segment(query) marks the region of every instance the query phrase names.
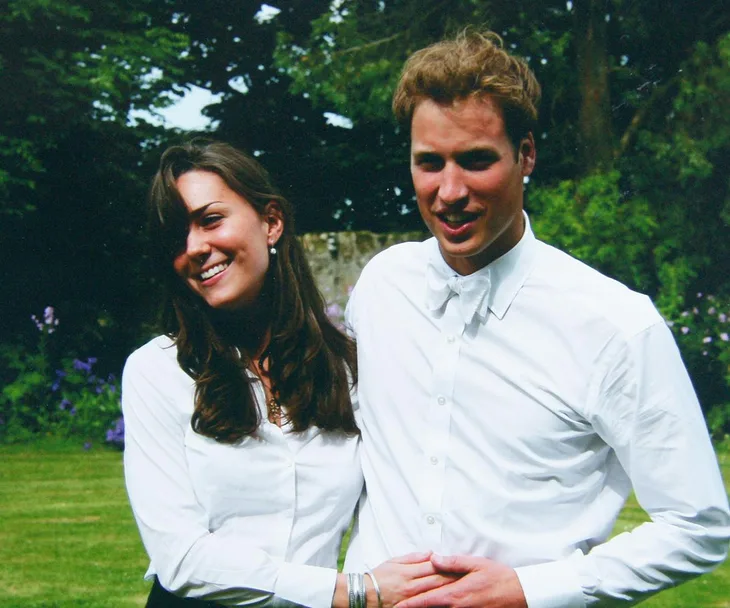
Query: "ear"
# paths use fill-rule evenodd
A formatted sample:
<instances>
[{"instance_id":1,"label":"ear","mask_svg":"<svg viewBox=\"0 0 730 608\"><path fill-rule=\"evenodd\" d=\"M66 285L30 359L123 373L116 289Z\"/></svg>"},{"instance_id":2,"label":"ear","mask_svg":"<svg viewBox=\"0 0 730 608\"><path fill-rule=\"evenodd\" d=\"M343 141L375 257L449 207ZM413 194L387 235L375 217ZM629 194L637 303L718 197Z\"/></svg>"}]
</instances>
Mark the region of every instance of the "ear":
<instances>
[{"instance_id":1,"label":"ear","mask_svg":"<svg viewBox=\"0 0 730 608\"><path fill-rule=\"evenodd\" d=\"M528 176L534 171L536 160L536 148L532 132L529 132L527 136L521 140L518 155L518 161L521 167L521 172L523 176Z\"/></svg>"},{"instance_id":2,"label":"ear","mask_svg":"<svg viewBox=\"0 0 730 608\"><path fill-rule=\"evenodd\" d=\"M284 220L282 211L280 205L275 201L270 201L264 209L263 218L267 225L267 233L268 245L272 246L276 244L282 235L284 228Z\"/></svg>"}]
</instances>

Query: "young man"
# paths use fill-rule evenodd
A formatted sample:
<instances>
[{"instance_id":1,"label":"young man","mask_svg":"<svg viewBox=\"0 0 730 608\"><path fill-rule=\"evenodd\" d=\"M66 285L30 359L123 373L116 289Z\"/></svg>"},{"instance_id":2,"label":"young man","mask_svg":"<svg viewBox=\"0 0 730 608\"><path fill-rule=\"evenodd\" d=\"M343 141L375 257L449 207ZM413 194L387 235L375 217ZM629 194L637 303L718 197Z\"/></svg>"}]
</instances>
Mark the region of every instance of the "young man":
<instances>
[{"instance_id":1,"label":"young man","mask_svg":"<svg viewBox=\"0 0 730 608\"><path fill-rule=\"evenodd\" d=\"M650 300L535 238L523 208L523 179L533 171L536 159L534 128L541 89L525 62L504 52L497 36L466 33L415 53L407 62L394 97L394 112L411 133L411 170L420 213L434 237L426 242L400 244L378 255L366 266L349 302L347 318L359 345L359 397L363 428L363 463L368 495L360 508L359 525L348 556L347 569L370 568L387 558L418 550L431 550L436 568L454 575L455 582L400 603L398 607L445 606L556 608L632 603L713 568L725 558L730 534L728 503L700 407L670 331ZM632 488L652 521L608 540L617 516Z\"/></svg>"}]
</instances>

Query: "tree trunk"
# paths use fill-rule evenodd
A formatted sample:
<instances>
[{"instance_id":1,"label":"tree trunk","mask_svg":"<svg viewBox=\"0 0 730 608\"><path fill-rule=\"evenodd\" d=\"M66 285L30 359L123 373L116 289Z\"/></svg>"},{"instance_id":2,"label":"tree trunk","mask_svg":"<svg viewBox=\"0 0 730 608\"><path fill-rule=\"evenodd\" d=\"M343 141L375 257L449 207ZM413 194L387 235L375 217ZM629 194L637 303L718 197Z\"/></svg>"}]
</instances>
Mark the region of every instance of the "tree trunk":
<instances>
[{"instance_id":1,"label":"tree trunk","mask_svg":"<svg viewBox=\"0 0 730 608\"><path fill-rule=\"evenodd\" d=\"M609 2L605 0L576 0L574 5L575 17L575 36L580 84L581 102L579 120L579 161L585 174L610 167L613 159L613 138L608 73L607 34L606 15L609 9Z\"/></svg>"}]
</instances>

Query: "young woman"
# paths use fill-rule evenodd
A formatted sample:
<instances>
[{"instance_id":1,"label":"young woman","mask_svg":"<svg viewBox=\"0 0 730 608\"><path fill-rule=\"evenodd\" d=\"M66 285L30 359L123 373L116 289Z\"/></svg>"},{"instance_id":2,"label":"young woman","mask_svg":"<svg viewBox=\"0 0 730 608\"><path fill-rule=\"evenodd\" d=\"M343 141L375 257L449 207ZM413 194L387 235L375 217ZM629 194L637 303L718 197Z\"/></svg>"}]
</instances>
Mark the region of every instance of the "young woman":
<instances>
[{"instance_id":1,"label":"young woman","mask_svg":"<svg viewBox=\"0 0 730 608\"><path fill-rule=\"evenodd\" d=\"M435 574L426 554L415 554L383 564L372 573L337 574L338 549L362 489L358 450L359 436L349 392L357 377L355 345L327 319L324 304L295 234L291 207L272 185L266 172L254 159L224 143L195 141L165 151L151 189L151 237L157 278L167 287L163 333L130 355L124 370L122 399L125 422L125 473L130 502L151 562L147 577L155 579L147 607L237 605L334 607L391 605L411 594L442 584L445 579Z\"/></svg>"}]
</instances>

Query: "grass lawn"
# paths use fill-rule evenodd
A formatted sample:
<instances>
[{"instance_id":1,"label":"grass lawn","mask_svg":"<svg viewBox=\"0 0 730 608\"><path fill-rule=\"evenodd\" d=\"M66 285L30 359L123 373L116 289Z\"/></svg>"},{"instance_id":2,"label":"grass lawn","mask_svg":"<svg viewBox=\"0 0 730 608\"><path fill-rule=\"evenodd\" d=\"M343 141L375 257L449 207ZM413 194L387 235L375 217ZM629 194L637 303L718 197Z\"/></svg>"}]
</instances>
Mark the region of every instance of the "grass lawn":
<instances>
[{"instance_id":1,"label":"grass lawn","mask_svg":"<svg viewBox=\"0 0 730 608\"><path fill-rule=\"evenodd\" d=\"M44 441L38 444L23 446L0 446L0 602L1 608L123 608L144 605L149 586L142 578L148 563L129 507L124 485L121 452L97 447L85 452L80 443Z\"/></svg>"},{"instance_id":2,"label":"grass lawn","mask_svg":"<svg viewBox=\"0 0 730 608\"><path fill-rule=\"evenodd\" d=\"M0 608L123 608L144 605L149 586L142 578L147 562L128 504L123 482L121 452L99 447L85 452L79 443L47 440L31 445L0 446L0 593ZM642 605L647 607L686 608L730 608L730 560L710 574L663 593ZM617 532L629 529L646 519L633 499L625 509L616 527ZM726 485L730 490L730 449L724 449L718 454Z\"/></svg>"}]
</instances>

